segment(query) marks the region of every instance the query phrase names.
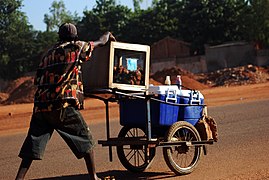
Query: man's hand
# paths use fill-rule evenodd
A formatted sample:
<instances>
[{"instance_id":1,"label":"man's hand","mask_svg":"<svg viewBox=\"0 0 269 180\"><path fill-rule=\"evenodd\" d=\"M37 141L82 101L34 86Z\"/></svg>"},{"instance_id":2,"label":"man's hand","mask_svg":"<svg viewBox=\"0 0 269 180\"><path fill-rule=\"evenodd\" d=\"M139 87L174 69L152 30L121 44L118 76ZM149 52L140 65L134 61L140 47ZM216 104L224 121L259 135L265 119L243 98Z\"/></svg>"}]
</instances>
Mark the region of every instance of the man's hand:
<instances>
[{"instance_id":1,"label":"man's hand","mask_svg":"<svg viewBox=\"0 0 269 180\"><path fill-rule=\"evenodd\" d=\"M110 40L111 41L116 41L115 37L113 36L111 32L107 32L98 39L100 40L94 41L94 46L96 47L104 45Z\"/></svg>"},{"instance_id":2,"label":"man's hand","mask_svg":"<svg viewBox=\"0 0 269 180\"><path fill-rule=\"evenodd\" d=\"M116 38L111 34L113 33L110 33L109 40L112 41L116 41Z\"/></svg>"}]
</instances>

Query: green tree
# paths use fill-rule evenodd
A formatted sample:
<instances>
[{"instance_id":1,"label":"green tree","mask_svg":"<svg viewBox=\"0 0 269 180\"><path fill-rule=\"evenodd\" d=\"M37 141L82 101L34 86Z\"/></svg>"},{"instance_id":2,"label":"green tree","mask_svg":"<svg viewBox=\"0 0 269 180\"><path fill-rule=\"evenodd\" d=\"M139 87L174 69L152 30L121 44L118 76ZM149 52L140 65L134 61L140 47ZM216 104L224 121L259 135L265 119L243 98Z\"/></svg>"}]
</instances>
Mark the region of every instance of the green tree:
<instances>
[{"instance_id":1,"label":"green tree","mask_svg":"<svg viewBox=\"0 0 269 180\"><path fill-rule=\"evenodd\" d=\"M116 35L119 40L123 38L123 30L126 26L126 24L131 18L132 13L130 9L128 7L120 5L116 5L116 4L115 0L97 0L96 3L97 4L95 8L94 8L90 11L86 11L84 12L84 16L81 21L77 24L80 38L84 40L95 39L99 37L101 35L106 31L110 31L114 34Z\"/></svg>"},{"instance_id":2,"label":"green tree","mask_svg":"<svg viewBox=\"0 0 269 180\"><path fill-rule=\"evenodd\" d=\"M260 44L260 45L265 47L269 47L269 10L268 12L269 6L269 1L265 0L251 0L244 3L244 7L241 12L239 16L238 23L240 26L241 34L244 36L245 40L254 42Z\"/></svg>"},{"instance_id":3,"label":"green tree","mask_svg":"<svg viewBox=\"0 0 269 180\"><path fill-rule=\"evenodd\" d=\"M219 0L206 0L202 1L198 0L183 0L181 6L179 14L178 12L179 24L180 24L179 31L184 40L192 43L192 48L193 52L200 54L204 54L204 44L218 44L229 41L239 40L243 39L240 29L239 13L241 12L244 7L244 3L243 0L233 1L235 0L225 0L227 1Z\"/></svg>"},{"instance_id":4,"label":"green tree","mask_svg":"<svg viewBox=\"0 0 269 180\"><path fill-rule=\"evenodd\" d=\"M124 29L124 36L127 41L138 43L149 44L149 45L167 36L171 36L172 37L177 38L178 21L176 15L177 4L175 0L163 0L159 1L153 2L153 7L150 7L145 10L141 10L134 12L132 17Z\"/></svg>"},{"instance_id":5,"label":"green tree","mask_svg":"<svg viewBox=\"0 0 269 180\"><path fill-rule=\"evenodd\" d=\"M56 43L58 39L58 35L57 33L53 31L54 32L43 31L45 32L39 31L35 33L35 36L33 40L33 45L32 50L33 52L26 62L25 67L27 67L26 71L28 72L35 71L38 66L43 55L51 46Z\"/></svg>"},{"instance_id":6,"label":"green tree","mask_svg":"<svg viewBox=\"0 0 269 180\"><path fill-rule=\"evenodd\" d=\"M152 15L151 10L142 10L138 12L140 13L138 14L133 14L131 19L127 22L126 21L126 25L123 29L123 32L122 41L135 43L148 44L150 43L149 40L152 39L151 31L153 30L152 26L150 24L151 15Z\"/></svg>"},{"instance_id":7,"label":"green tree","mask_svg":"<svg viewBox=\"0 0 269 180\"><path fill-rule=\"evenodd\" d=\"M33 52L32 50L33 44L33 40L34 34L32 26L28 24L27 18L24 13L20 12L21 4L21 0L2 0L0 4L0 40L1 44L0 49L0 77L7 79L10 78L14 78L19 76L26 71L24 66L25 60L29 58Z\"/></svg>"},{"instance_id":8,"label":"green tree","mask_svg":"<svg viewBox=\"0 0 269 180\"><path fill-rule=\"evenodd\" d=\"M133 0L134 11L136 12L140 10L140 3L144 2L142 1L144 0Z\"/></svg>"},{"instance_id":9,"label":"green tree","mask_svg":"<svg viewBox=\"0 0 269 180\"><path fill-rule=\"evenodd\" d=\"M57 31L59 26L63 23L66 22L70 22L76 24L80 19L77 13L75 12L73 16L70 11L67 11L64 3L63 0L58 1L58 2L55 0L49 9L51 14L45 14L44 17L44 22L46 25L46 30L49 31Z\"/></svg>"},{"instance_id":10,"label":"green tree","mask_svg":"<svg viewBox=\"0 0 269 180\"><path fill-rule=\"evenodd\" d=\"M152 32L155 33L151 36L153 37L152 41L157 41L167 36L170 36L176 38L180 38L180 34L178 34L179 22L177 16L178 15L179 3L177 0L161 0L157 2L156 2L153 8L151 18L152 16L151 22L153 30Z\"/></svg>"}]
</instances>

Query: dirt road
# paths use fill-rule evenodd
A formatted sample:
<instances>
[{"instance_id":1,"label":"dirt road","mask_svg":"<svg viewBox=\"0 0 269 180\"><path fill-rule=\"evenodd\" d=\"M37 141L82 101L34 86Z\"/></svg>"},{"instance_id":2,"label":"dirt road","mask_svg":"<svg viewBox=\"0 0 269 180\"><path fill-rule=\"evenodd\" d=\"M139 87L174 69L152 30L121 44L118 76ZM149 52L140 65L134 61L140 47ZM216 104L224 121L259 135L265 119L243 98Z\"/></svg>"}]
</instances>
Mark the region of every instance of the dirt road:
<instances>
[{"instance_id":1,"label":"dirt road","mask_svg":"<svg viewBox=\"0 0 269 180\"><path fill-rule=\"evenodd\" d=\"M201 162L198 166L197 170L188 176L176 177L170 171L163 160L161 152L158 152L151 168L144 173L136 174L131 174L122 167L115 154L113 163L109 163L107 149L97 144L96 151L97 168L100 176L114 175L120 179L153 179L269 179L269 169L268 142L269 134L268 117L269 83L223 88L216 88L201 90L205 97L205 101L209 108L209 113L218 120L219 127L221 138L219 142L209 148L209 155L202 158ZM19 105L0 106L0 142L1 146L0 163L1 172L0 179L13 179L20 161L16 156L27 131L31 114L32 104L21 104ZM35 162L29 175L29 178L56 179L86 179L86 169L83 160L78 162L61 139L55 134L46 151L46 157L43 161ZM86 109L82 111L90 126L96 139L105 139L104 124L105 114L103 101L88 99L86 101ZM110 109L111 119L113 119L113 129L112 133L116 135L119 129L118 120L118 111L117 104L113 103Z\"/></svg>"},{"instance_id":2,"label":"dirt road","mask_svg":"<svg viewBox=\"0 0 269 180\"><path fill-rule=\"evenodd\" d=\"M97 170L100 177L115 176L117 180L158 179L176 180L180 179L187 180L227 180L264 179L269 179L269 158L268 154L269 148L268 144L269 132L268 119L269 113L268 108L269 104L269 100L265 101L259 101L241 104L229 105L214 107L209 107L210 114L218 120L220 140L212 146L208 146L208 155L201 158L200 162L194 172L185 176L175 176L166 165L162 155L162 149L157 147L157 153L151 167L144 172L135 174L126 171L118 160L114 147L113 156L113 162L109 162L107 148L97 145L95 149ZM83 160L77 160L56 132L49 143L43 161L35 161L27 175L26 179L77 179L87 179L86 168ZM12 135L4 135L0 136L1 151L0 152L0 169L1 167L0 179L14 179L20 159L16 156L26 133L17 133ZM90 123L90 127L94 135L94 139L105 139L105 124L101 122L99 123ZM120 128L117 118L111 121L112 136L116 136Z\"/></svg>"},{"instance_id":3,"label":"dirt road","mask_svg":"<svg viewBox=\"0 0 269 180\"><path fill-rule=\"evenodd\" d=\"M205 98L205 102L209 107L222 105L244 103L258 100L269 99L269 81L268 83L256 84L241 86L227 87L223 87L213 88L201 90ZM26 131L29 126L29 123L32 111L33 105L32 103L28 104L19 104L3 106L0 106L0 121L1 125L0 128L0 134L13 133L24 131ZM97 122L104 121L105 117L104 103L102 101L94 99L86 99L86 110L81 111L85 118L89 123L93 123ZM111 103L110 114L112 118L118 117L118 108L116 103Z\"/></svg>"}]
</instances>

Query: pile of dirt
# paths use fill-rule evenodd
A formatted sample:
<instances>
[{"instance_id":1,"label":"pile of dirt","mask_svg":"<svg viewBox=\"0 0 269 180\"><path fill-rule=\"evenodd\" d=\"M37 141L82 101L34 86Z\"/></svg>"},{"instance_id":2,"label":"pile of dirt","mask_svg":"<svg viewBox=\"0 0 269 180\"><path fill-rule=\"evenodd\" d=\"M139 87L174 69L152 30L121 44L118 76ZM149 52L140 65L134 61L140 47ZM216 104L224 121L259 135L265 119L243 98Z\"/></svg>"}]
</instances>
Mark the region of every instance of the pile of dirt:
<instances>
[{"instance_id":1,"label":"pile of dirt","mask_svg":"<svg viewBox=\"0 0 269 180\"><path fill-rule=\"evenodd\" d=\"M9 94L7 93L1 93L0 91L0 103L5 101L9 96Z\"/></svg>"},{"instance_id":2,"label":"pile of dirt","mask_svg":"<svg viewBox=\"0 0 269 180\"><path fill-rule=\"evenodd\" d=\"M162 71L158 71L154 74L150 75L152 79L160 84L164 84L166 76L170 76L171 82L171 84L176 84L176 79L177 75L181 75L181 78L183 87L185 87L191 89L195 89L199 90L209 88L209 86L202 83L196 80L196 75L177 66L167 69L163 69ZM154 85L156 85L155 83Z\"/></svg>"},{"instance_id":3,"label":"pile of dirt","mask_svg":"<svg viewBox=\"0 0 269 180\"><path fill-rule=\"evenodd\" d=\"M176 66L172 68L168 69L164 69L155 73L150 76L150 84L156 85L160 85L164 84L166 76L170 76L171 82L172 84L176 84L176 76L181 74L182 85L190 89L194 89L201 90L212 87L221 86L233 86L249 84L255 84L267 82L269 81L269 68L255 66L251 65L246 65L248 66L244 66L233 68L228 68L220 70L214 72L199 74L194 74L181 68ZM29 103L33 102L34 95L36 88L33 84L34 79L31 75L27 77L23 77L11 82L7 82L5 86L1 86L0 93L0 104L8 104Z\"/></svg>"},{"instance_id":4,"label":"pile of dirt","mask_svg":"<svg viewBox=\"0 0 269 180\"><path fill-rule=\"evenodd\" d=\"M9 96L9 94L5 92L9 84L9 82L4 80L0 78L0 103L6 100Z\"/></svg>"},{"instance_id":5,"label":"pile of dirt","mask_svg":"<svg viewBox=\"0 0 269 180\"><path fill-rule=\"evenodd\" d=\"M4 88L0 94L0 103L3 104L12 104L25 103L29 103L33 102L34 95L36 88L33 84L34 84L34 78L31 76L26 76L28 77L23 77L19 78L16 80L10 82L9 81L7 86L5 89Z\"/></svg>"},{"instance_id":6,"label":"pile of dirt","mask_svg":"<svg viewBox=\"0 0 269 180\"><path fill-rule=\"evenodd\" d=\"M149 79L149 84L155 85L156 86L161 85L163 84L157 81L152 78Z\"/></svg>"},{"instance_id":7,"label":"pile of dirt","mask_svg":"<svg viewBox=\"0 0 269 180\"><path fill-rule=\"evenodd\" d=\"M269 81L269 68L250 65L245 65L247 66L243 66L232 68L227 68L213 72L198 75L196 79L200 82L204 84L206 84L213 87L222 86L235 86L240 85L253 84L264 83Z\"/></svg>"}]
</instances>

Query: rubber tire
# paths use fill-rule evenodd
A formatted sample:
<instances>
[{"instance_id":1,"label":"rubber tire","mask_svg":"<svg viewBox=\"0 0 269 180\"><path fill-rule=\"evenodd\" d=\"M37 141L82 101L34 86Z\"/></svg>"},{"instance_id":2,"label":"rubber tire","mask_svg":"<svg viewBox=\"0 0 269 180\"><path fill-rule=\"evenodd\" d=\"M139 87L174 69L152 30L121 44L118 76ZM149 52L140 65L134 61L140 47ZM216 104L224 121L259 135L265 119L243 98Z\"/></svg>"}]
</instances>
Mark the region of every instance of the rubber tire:
<instances>
[{"instance_id":1,"label":"rubber tire","mask_svg":"<svg viewBox=\"0 0 269 180\"><path fill-rule=\"evenodd\" d=\"M163 147L163 154L165 161L168 166L175 174L179 175L183 175L191 173L197 166L200 158L201 156L201 146L195 146L192 160L189 165L186 166L188 167L182 167L175 162L176 159L173 158L172 153L177 153L177 155L184 154L179 152L179 148L187 148L186 155L191 147L177 146L172 146L170 147ZM190 132L190 134L194 139L191 140L197 141L201 141L200 135L199 134L195 127L189 123L184 121L179 121L175 123L168 129L168 130L165 136L165 141L170 143L172 139L179 130L184 130ZM178 148L178 150L175 149ZM174 150L172 149L175 148ZM181 158L176 158L179 159Z\"/></svg>"},{"instance_id":2,"label":"rubber tire","mask_svg":"<svg viewBox=\"0 0 269 180\"><path fill-rule=\"evenodd\" d=\"M146 150L148 150L148 148L147 147L143 145L143 152L141 153L137 154L138 152L140 150L132 149L133 148L129 145L126 145L122 146L117 146L117 154L120 161L123 166L128 170L132 172L142 172L146 170L151 164L152 163L156 153L156 148L149 148L150 152L146 154L149 154L149 162L145 162L147 161L144 159L142 159L143 164L132 164L130 161L134 159L132 158L137 158L137 155L138 155L138 158L144 155ZM138 135L147 138L144 130L140 128L136 128L126 127L124 126L120 131L118 137L127 137L127 134L130 134L131 131L138 130L141 134ZM125 153L126 147L130 147L129 148L131 152L127 153L127 155L132 155L130 159L131 160L128 160L126 155ZM137 137L139 136L136 134L132 134L131 137Z\"/></svg>"}]
</instances>

